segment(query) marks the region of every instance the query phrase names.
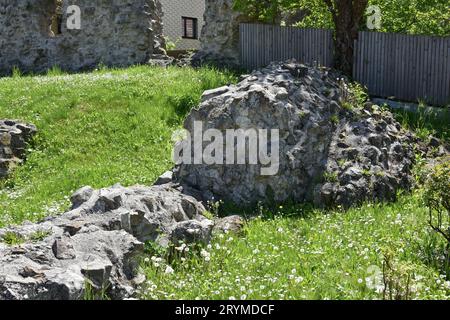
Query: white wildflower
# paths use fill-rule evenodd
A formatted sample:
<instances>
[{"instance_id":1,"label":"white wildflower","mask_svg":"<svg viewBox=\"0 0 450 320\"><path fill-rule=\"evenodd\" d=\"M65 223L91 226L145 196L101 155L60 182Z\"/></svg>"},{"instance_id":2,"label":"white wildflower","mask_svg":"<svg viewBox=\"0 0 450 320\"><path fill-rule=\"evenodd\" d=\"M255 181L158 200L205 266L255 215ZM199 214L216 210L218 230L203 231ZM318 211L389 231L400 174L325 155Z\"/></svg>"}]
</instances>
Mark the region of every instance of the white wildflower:
<instances>
[{"instance_id":1,"label":"white wildflower","mask_svg":"<svg viewBox=\"0 0 450 320\"><path fill-rule=\"evenodd\" d=\"M174 269L172 267L168 266L167 266L165 270L165 274L172 274L174 273Z\"/></svg>"}]
</instances>

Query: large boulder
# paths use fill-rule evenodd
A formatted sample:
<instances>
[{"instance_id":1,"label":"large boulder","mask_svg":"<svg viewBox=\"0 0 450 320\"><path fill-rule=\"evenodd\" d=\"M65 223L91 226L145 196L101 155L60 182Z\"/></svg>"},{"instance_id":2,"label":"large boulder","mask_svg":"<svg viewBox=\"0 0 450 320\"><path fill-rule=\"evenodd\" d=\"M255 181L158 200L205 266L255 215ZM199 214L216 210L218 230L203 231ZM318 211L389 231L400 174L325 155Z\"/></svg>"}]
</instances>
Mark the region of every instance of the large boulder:
<instances>
[{"instance_id":1,"label":"large boulder","mask_svg":"<svg viewBox=\"0 0 450 320\"><path fill-rule=\"evenodd\" d=\"M242 78L238 85L232 85L205 92L199 108L192 111L185 121L185 128L190 135L186 135L190 140L195 137L195 123L200 123L203 136L208 129L217 129L225 138L227 129L256 129L259 133L263 129L278 131L279 139L269 139L267 149L276 152L276 144L279 145L277 172L273 174L263 174L261 160L256 164L250 164L249 145L246 146L246 164L227 164L227 151L223 149L223 165L216 161L212 164L185 161L177 165L174 171L174 180L187 188L199 189L204 201L223 199L242 206L254 205L258 202L300 202L309 201L321 206L340 206L348 207L366 200L394 200L397 190L402 188L409 189L412 183L411 170L414 162L413 135L401 127L390 112L369 103L357 106L347 87L348 83L330 70L323 68L314 68L290 61L271 65ZM206 139L200 143L204 150L212 143ZM196 147L192 143L192 152ZM237 146L234 140L231 145Z\"/></svg>"},{"instance_id":2,"label":"large boulder","mask_svg":"<svg viewBox=\"0 0 450 320\"><path fill-rule=\"evenodd\" d=\"M13 168L20 164L24 161L25 157L27 144L29 143L37 131L36 127L33 125L14 120L0 120L0 179L8 176Z\"/></svg>"},{"instance_id":3,"label":"large boulder","mask_svg":"<svg viewBox=\"0 0 450 320\"><path fill-rule=\"evenodd\" d=\"M83 299L88 283L94 290L103 291L112 299L121 299L132 296L140 278L137 274L137 265L144 248L144 241L153 241L163 246L167 245L171 239L185 242L200 241L205 242L209 240L214 223L203 217L204 207L195 199L167 186L142 187L138 186L127 188L117 185L107 189L95 190L89 187L82 188L72 196L72 210L57 217L52 217L43 222L36 224L29 223L15 227L0 229L0 299L51 299Z\"/></svg>"}]
</instances>

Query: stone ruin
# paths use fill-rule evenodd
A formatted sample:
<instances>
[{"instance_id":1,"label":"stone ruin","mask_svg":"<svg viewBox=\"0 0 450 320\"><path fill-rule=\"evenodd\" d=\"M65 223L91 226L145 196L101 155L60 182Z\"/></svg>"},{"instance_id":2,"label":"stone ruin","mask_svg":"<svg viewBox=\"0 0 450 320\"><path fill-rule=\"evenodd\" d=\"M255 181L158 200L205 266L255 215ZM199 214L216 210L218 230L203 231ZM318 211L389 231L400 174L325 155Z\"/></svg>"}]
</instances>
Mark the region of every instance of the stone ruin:
<instances>
[{"instance_id":1,"label":"stone ruin","mask_svg":"<svg viewBox=\"0 0 450 320\"><path fill-rule=\"evenodd\" d=\"M26 149L27 145L31 140L37 131L36 126L12 120L0 120L0 179L7 177L16 166L21 164L24 160L26 155Z\"/></svg>"},{"instance_id":2,"label":"stone ruin","mask_svg":"<svg viewBox=\"0 0 450 320\"><path fill-rule=\"evenodd\" d=\"M173 243L208 242L215 224L203 216L205 209L201 203L177 190L167 186L158 186L150 187L138 186L127 188L117 185L110 188L95 190L89 187L85 187L76 192L71 199L73 204L71 210L57 217L51 217L38 224L26 223L21 226L0 229L0 239L7 239L9 235L22 239L24 244L13 246L0 242L0 300L75 300L84 298L87 283L97 292L104 292L112 299L121 299L132 297L136 287L146 278L138 274L138 265L143 254L145 241L153 241L162 245L167 245L169 241ZM223 221L217 227L223 228Z\"/></svg>"},{"instance_id":3,"label":"stone ruin","mask_svg":"<svg viewBox=\"0 0 450 320\"><path fill-rule=\"evenodd\" d=\"M39 223L31 223L0 229L0 299L83 299L87 283L97 292L104 292L112 299L134 298L136 289L146 278L139 273L138 265L144 251L144 242L151 241L163 246L184 243L209 243L213 232L240 232L244 220L237 215L213 221L205 217L207 201L227 200L243 206L264 202L309 201L321 206L337 206L349 207L367 200L394 200L399 189L409 189L413 182L411 170L415 160L414 149L419 141L414 135L402 128L389 111L383 110L369 102L356 106L347 88L347 83L331 70L312 68L293 61L272 64L249 75L244 75L238 84L206 91L198 109L192 111L185 122L185 128L193 135L193 122L200 121L205 129L213 128L221 133L228 129L279 129L279 151L278 172L273 175L261 175L261 165L181 164L161 176L153 186L123 187L119 185L99 190L84 187L71 196L72 208L61 216L50 217ZM5 121L10 136L2 132L1 140L9 145L17 131L32 133L36 128ZM449 153L436 139L431 139L431 149L440 154ZM427 146L420 148L426 155ZM267 150L275 150L271 144Z\"/></svg>"},{"instance_id":4,"label":"stone ruin","mask_svg":"<svg viewBox=\"0 0 450 320\"><path fill-rule=\"evenodd\" d=\"M262 164L249 164L249 145L246 145L247 164L181 164L174 169L175 181L186 187L199 190L203 200L222 199L243 206L254 205L259 202L280 203L290 201L297 203L312 202L320 206L342 206L347 208L367 200L381 201L395 199L398 189L409 189L413 182L411 170L415 161L414 147L415 139L411 133L403 129L389 111L383 110L369 102L359 108L346 101L349 95L346 81L336 79L341 76L327 69L312 68L293 61L276 63L243 77L237 85L232 85L205 92L198 110L192 111L185 121L185 129L194 137L194 122L201 122L203 132L212 128L217 129L224 134L229 128L279 130L279 171L274 175L261 175ZM227 155L224 149L221 163L227 163ZM204 149L212 142L203 142Z\"/></svg>"},{"instance_id":5,"label":"stone ruin","mask_svg":"<svg viewBox=\"0 0 450 320\"><path fill-rule=\"evenodd\" d=\"M103 1L79 0L0 0L0 74L9 74L15 66L23 72L43 72L55 66L68 71L75 71L93 68L100 64L111 66L126 66L146 63L153 57L165 54L161 20L162 16L162 8L158 0L125 0ZM67 10L69 5L77 5L80 9L80 29L67 29L67 21L73 17L73 11Z\"/></svg>"},{"instance_id":6,"label":"stone ruin","mask_svg":"<svg viewBox=\"0 0 450 320\"><path fill-rule=\"evenodd\" d=\"M205 23L202 29L201 36L201 47L198 53L193 56L192 61L192 65L211 64L222 67L238 68L240 66L239 43L239 24L242 23L254 22L254 20L239 12L233 10L233 0L206 0L206 8L204 16Z\"/></svg>"}]
</instances>

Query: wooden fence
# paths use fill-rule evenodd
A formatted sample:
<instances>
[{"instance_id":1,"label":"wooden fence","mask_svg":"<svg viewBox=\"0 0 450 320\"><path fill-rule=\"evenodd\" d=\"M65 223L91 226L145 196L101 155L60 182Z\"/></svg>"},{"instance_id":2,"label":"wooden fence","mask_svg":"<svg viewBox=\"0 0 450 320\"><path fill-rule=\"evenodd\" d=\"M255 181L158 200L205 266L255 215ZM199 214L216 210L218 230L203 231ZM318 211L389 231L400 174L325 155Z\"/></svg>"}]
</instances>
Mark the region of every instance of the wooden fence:
<instances>
[{"instance_id":1,"label":"wooden fence","mask_svg":"<svg viewBox=\"0 0 450 320\"><path fill-rule=\"evenodd\" d=\"M450 103L450 37L413 36L409 35L372 32L359 32L359 38L355 44L354 67L354 79L367 86L371 95L383 97L390 97L407 101L423 100L430 104L445 105ZM332 67L333 63L333 39L331 30L315 29L305 29L258 24L241 24L240 31L240 51L242 68L253 69L265 66L273 61L278 61L294 58L304 63L315 64Z\"/></svg>"},{"instance_id":2,"label":"wooden fence","mask_svg":"<svg viewBox=\"0 0 450 320\"><path fill-rule=\"evenodd\" d=\"M292 27L284 27L261 24L240 24L240 34L241 66L247 69L254 69L268 65L271 61L279 61L294 58L305 63L314 64L319 64L325 66L331 66L333 61L333 44L332 31L323 29L303 29Z\"/></svg>"},{"instance_id":3,"label":"wooden fence","mask_svg":"<svg viewBox=\"0 0 450 320\"><path fill-rule=\"evenodd\" d=\"M354 69L354 79L367 86L372 95L383 97L394 97L401 100L414 101L421 99L431 104L442 105L450 103L450 38L423 36L416 36L375 32L360 32L358 40L355 44Z\"/></svg>"}]
</instances>

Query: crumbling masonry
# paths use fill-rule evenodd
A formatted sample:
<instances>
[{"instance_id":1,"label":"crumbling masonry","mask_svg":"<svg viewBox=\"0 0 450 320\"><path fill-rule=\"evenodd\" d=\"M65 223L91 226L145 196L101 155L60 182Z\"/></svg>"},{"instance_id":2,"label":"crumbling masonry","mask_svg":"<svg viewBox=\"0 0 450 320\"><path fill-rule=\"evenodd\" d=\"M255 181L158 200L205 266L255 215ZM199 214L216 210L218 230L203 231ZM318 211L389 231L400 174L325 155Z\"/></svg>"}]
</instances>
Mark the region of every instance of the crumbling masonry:
<instances>
[{"instance_id":1,"label":"crumbling masonry","mask_svg":"<svg viewBox=\"0 0 450 320\"><path fill-rule=\"evenodd\" d=\"M8 74L15 67L24 72L42 72L55 66L68 71L74 71L92 68L100 64L111 66L127 66L135 64L145 63L155 55L164 54L164 42L162 34L162 9L158 0L113 0L109 1L91 0L0 0L0 74ZM74 5L80 7L80 29L67 29L67 20L73 17L73 12L66 9Z\"/></svg>"}]
</instances>

